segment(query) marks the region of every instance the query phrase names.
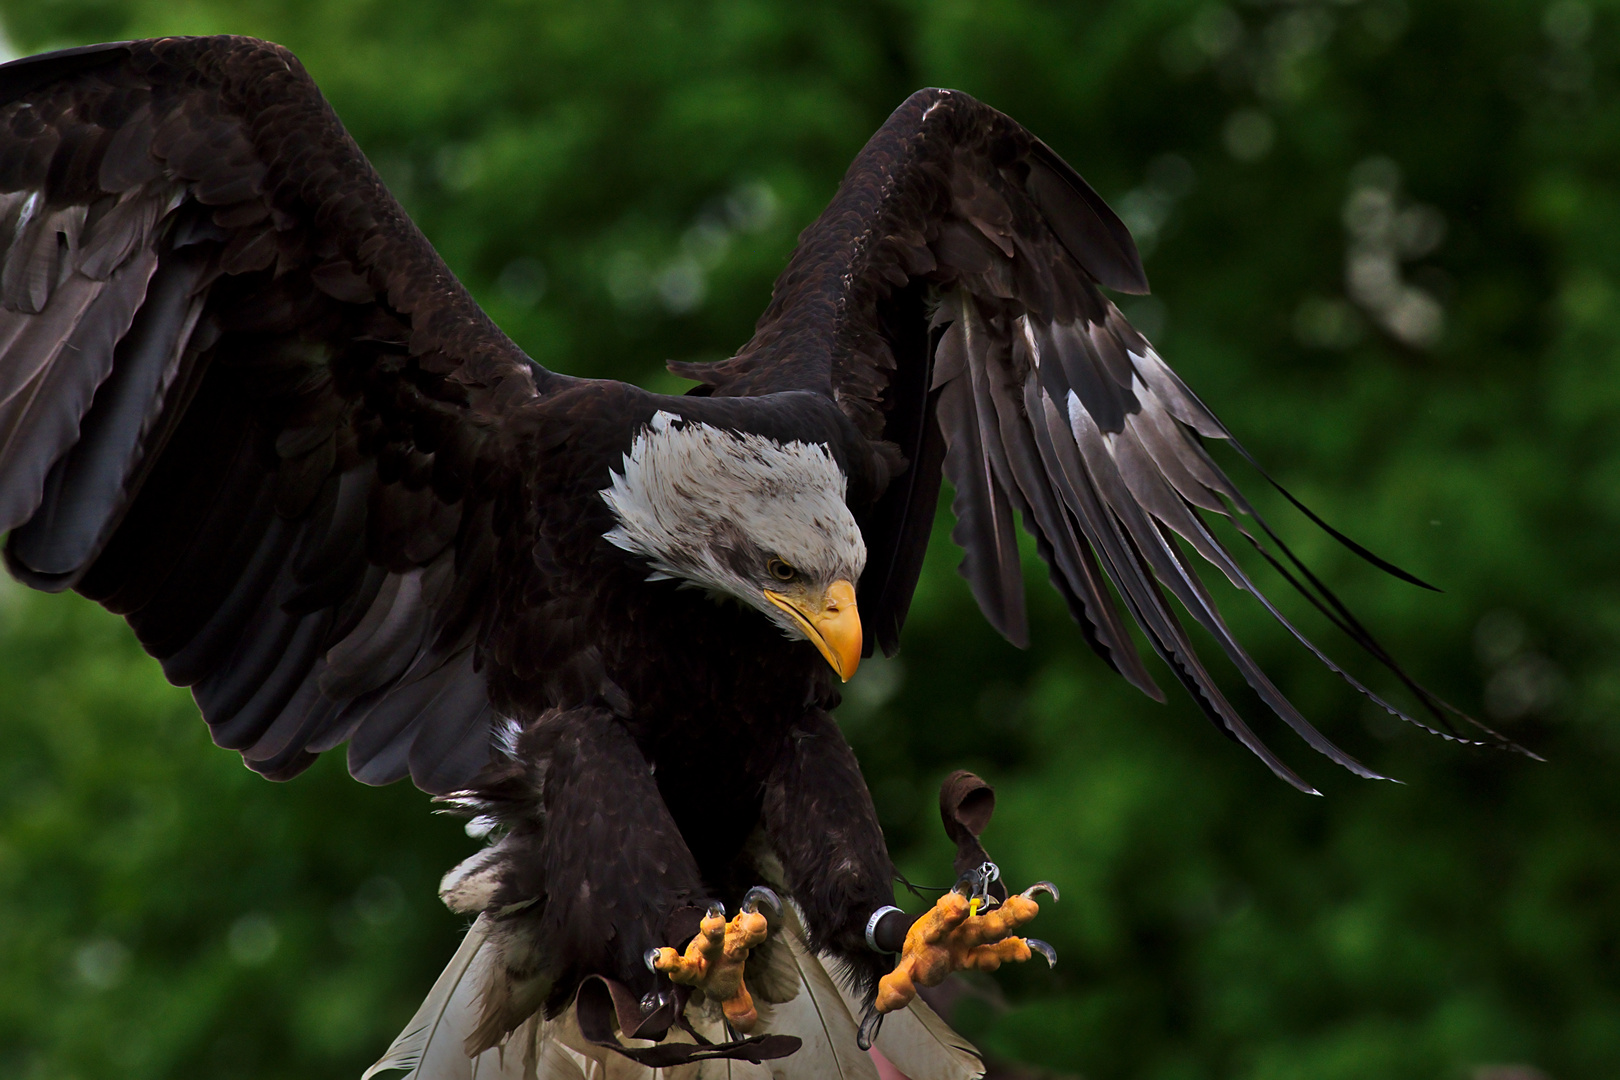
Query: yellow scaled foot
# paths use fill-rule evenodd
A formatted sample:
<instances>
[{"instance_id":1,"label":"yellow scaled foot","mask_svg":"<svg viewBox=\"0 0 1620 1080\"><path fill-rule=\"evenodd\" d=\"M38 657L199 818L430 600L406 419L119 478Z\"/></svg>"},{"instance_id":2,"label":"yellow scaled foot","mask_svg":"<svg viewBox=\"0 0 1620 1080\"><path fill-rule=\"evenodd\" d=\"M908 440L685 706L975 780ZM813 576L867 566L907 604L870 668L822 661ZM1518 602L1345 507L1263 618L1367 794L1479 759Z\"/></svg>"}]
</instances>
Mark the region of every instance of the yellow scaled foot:
<instances>
[{"instance_id":1,"label":"yellow scaled foot","mask_svg":"<svg viewBox=\"0 0 1620 1080\"><path fill-rule=\"evenodd\" d=\"M703 990L708 997L719 1001L726 1019L737 1031L747 1033L759 1018L744 980L744 968L751 949L765 941L769 931L766 916L758 910L763 902L780 911L780 902L771 890L760 887L750 891L737 915L728 921L721 906L713 905L701 922L698 934L693 937L683 953L668 947L650 950L646 958L649 969L666 973L673 982Z\"/></svg>"},{"instance_id":2,"label":"yellow scaled foot","mask_svg":"<svg viewBox=\"0 0 1620 1080\"><path fill-rule=\"evenodd\" d=\"M1036 939L1011 936L1012 931L1033 919L1040 909L1032 895L1043 890L1056 899L1057 889L1044 881L985 912L983 891L966 878L909 928L896 969L880 979L874 1008L879 1016L907 1006L916 995L918 987L934 987L955 971L970 969L993 971L1005 962L1023 962L1037 952L1055 966L1056 954L1050 945Z\"/></svg>"}]
</instances>

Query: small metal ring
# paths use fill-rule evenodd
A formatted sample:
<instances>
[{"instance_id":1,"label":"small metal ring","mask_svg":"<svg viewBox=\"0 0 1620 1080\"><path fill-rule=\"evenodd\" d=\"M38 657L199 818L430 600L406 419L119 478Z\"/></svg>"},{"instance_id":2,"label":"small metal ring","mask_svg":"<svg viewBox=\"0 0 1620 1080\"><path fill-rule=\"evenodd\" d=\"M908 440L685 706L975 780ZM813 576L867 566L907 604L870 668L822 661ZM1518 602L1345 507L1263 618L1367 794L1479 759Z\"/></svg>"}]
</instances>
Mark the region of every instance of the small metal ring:
<instances>
[{"instance_id":1,"label":"small metal ring","mask_svg":"<svg viewBox=\"0 0 1620 1080\"><path fill-rule=\"evenodd\" d=\"M879 947L875 940L875 934L878 924L883 917L890 912L902 911L897 906L889 905L876 909L867 921L865 931L865 940L871 951L883 953L888 951Z\"/></svg>"}]
</instances>

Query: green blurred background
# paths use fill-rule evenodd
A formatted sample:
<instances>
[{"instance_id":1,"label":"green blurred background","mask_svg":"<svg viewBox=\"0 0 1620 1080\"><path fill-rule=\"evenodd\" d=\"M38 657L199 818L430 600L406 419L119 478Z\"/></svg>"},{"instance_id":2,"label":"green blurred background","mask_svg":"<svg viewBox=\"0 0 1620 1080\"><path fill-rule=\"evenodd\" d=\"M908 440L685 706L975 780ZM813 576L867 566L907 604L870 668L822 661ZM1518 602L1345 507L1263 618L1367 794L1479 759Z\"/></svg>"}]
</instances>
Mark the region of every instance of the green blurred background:
<instances>
[{"instance_id":1,"label":"green blurred background","mask_svg":"<svg viewBox=\"0 0 1620 1080\"><path fill-rule=\"evenodd\" d=\"M973 609L942 519L899 660L863 668L842 711L901 865L919 882L949 875L933 794L945 771L966 765L998 784L1002 808L986 839L1014 883L1050 876L1065 893L1040 919L1061 966L1008 972L964 997L956 1022L997 1056L1084 1078L1559 1080L1620 1077L1620 577L1612 566L1620 491L1620 4L1515 0L1319 0L1315 2L862 0L846 3L433 0L0 0L14 53L138 35L233 32L273 38L295 49L417 221L510 335L547 367L678 389L663 360L721 358L746 338L784 259L866 137L910 90L929 84L964 88L1025 122L1083 172L1134 228L1156 291L1126 309L1259 458L1328 519L1447 591L1426 594L1357 565L1226 460L1293 540L1423 680L1546 755L1547 764L1433 740L1366 707L1240 596L1229 615L1276 680L1338 741L1405 784L1360 782L1317 758L1232 687L1261 730L1327 797L1302 797L1216 733L1179 694L1164 708L1132 693L1086 650L1037 570L1030 571L1036 646L1022 653L996 639ZM0 600L0 1078L357 1077L411 1014L461 933L434 895L437 876L476 845L407 786L371 791L347 780L335 755L286 787L263 782L210 743L186 693L167 686L121 623L78 598L29 595L13 584ZM1349 647L1303 618L1339 655Z\"/></svg>"}]
</instances>

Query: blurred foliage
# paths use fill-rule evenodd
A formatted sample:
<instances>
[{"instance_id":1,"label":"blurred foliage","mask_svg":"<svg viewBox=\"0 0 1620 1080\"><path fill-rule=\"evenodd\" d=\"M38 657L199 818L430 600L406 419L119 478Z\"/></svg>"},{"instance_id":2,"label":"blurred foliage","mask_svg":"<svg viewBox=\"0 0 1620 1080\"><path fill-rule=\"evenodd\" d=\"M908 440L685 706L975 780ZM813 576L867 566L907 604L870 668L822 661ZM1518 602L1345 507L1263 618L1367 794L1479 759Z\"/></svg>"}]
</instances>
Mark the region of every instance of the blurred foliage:
<instances>
[{"instance_id":1,"label":"blurred foliage","mask_svg":"<svg viewBox=\"0 0 1620 1080\"><path fill-rule=\"evenodd\" d=\"M1126 308L1260 459L1327 518L1448 591L1436 596L1377 575L1305 525L1275 497L1259 504L1420 678L1539 750L1548 763L1440 743L1367 708L1243 597L1229 598L1230 619L1280 684L1332 735L1404 785L1361 782L1330 767L1237 700L1327 797L1301 797L1220 736L1176 693L1166 708L1133 694L1090 654L1033 568L1035 648L1020 654L989 633L958 578L942 519L900 659L863 668L842 713L906 873L931 884L949 873L932 794L948 768L970 766L999 784L1001 812L986 839L1014 882L1052 877L1065 896L1040 922L1064 960L1056 971L1014 970L970 993L956 1014L965 1031L1002 1056L1089 1078L1564 1080L1620 1076L1620 580L1613 568L1620 481L1620 4L1556 0L1303 0L1299 2L931 0L526 3L522 0L0 0L17 51L155 34L237 32L273 38L296 50L414 216L501 324L544 365L676 389L663 360L720 358L746 338L777 270L863 140L910 90L931 84L961 87L1021 119L1084 172L1136 230L1157 293ZM119 622L83 601L9 589L0 608L0 1077L355 1077L411 1014L460 932L433 896L437 875L475 846L411 789L364 790L331 757L285 788L263 783L209 743L185 693L167 687Z\"/></svg>"}]
</instances>

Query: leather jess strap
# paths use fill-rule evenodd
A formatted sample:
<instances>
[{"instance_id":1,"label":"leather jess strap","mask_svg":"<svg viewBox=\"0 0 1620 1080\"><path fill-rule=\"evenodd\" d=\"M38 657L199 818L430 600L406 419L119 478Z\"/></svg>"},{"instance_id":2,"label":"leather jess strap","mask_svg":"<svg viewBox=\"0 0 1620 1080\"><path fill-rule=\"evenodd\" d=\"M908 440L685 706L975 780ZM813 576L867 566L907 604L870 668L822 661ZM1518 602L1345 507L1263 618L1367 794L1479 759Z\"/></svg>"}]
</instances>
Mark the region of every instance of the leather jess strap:
<instances>
[{"instance_id":1,"label":"leather jess strap","mask_svg":"<svg viewBox=\"0 0 1620 1080\"><path fill-rule=\"evenodd\" d=\"M682 1016L689 993L682 986L655 1011L643 1015L639 1000L626 985L597 974L582 980L574 1004L581 1034L591 1044L609 1048L640 1064L654 1068L666 1068L701 1060L726 1058L756 1063L786 1057L801 1048L800 1038L778 1034L751 1036L722 1043L711 1043L688 1025ZM626 1047L619 1039L614 1028L626 1033L626 1037L661 1039L677 1024L692 1037L693 1043L663 1043L649 1047Z\"/></svg>"},{"instance_id":2,"label":"leather jess strap","mask_svg":"<svg viewBox=\"0 0 1620 1080\"><path fill-rule=\"evenodd\" d=\"M967 770L956 770L945 779L940 789L940 812L945 832L958 849L952 868L958 876L991 861L979 837L988 825L993 814L995 803L994 787ZM1006 901L1008 894L1005 884L998 879L988 883L988 892L999 901Z\"/></svg>"}]
</instances>

